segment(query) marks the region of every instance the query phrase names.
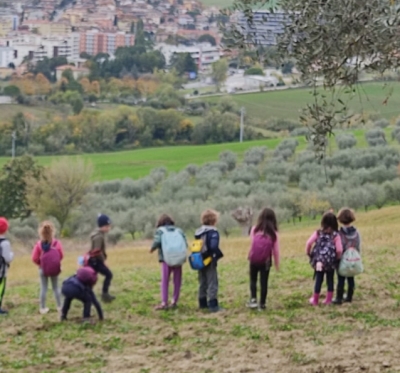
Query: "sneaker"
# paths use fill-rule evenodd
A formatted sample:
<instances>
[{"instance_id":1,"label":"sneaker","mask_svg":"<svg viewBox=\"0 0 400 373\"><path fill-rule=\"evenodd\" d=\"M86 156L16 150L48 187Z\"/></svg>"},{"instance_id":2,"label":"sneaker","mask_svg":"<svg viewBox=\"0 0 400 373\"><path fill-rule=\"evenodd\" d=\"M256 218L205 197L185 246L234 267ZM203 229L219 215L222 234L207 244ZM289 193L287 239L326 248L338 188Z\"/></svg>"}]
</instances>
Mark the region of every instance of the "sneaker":
<instances>
[{"instance_id":1,"label":"sneaker","mask_svg":"<svg viewBox=\"0 0 400 373\"><path fill-rule=\"evenodd\" d=\"M62 307L57 307L58 314L59 312L61 314L62 311Z\"/></svg>"},{"instance_id":2,"label":"sneaker","mask_svg":"<svg viewBox=\"0 0 400 373\"><path fill-rule=\"evenodd\" d=\"M156 311L168 310L168 306L167 305L162 303L162 304L157 305L155 308Z\"/></svg>"},{"instance_id":3,"label":"sneaker","mask_svg":"<svg viewBox=\"0 0 400 373\"><path fill-rule=\"evenodd\" d=\"M63 322L63 321L67 321L67 317L63 315L60 316L60 321Z\"/></svg>"},{"instance_id":4,"label":"sneaker","mask_svg":"<svg viewBox=\"0 0 400 373\"><path fill-rule=\"evenodd\" d=\"M102 301L106 303L110 303L115 300L115 296L113 296L108 293L103 293L102 296Z\"/></svg>"},{"instance_id":5,"label":"sneaker","mask_svg":"<svg viewBox=\"0 0 400 373\"><path fill-rule=\"evenodd\" d=\"M0 315L7 315L8 313L9 312L0 308Z\"/></svg>"},{"instance_id":6,"label":"sneaker","mask_svg":"<svg viewBox=\"0 0 400 373\"><path fill-rule=\"evenodd\" d=\"M49 312L49 308L41 308L39 312L43 315L48 313Z\"/></svg>"},{"instance_id":7,"label":"sneaker","mask_svg":"<svg viewBox=\"0 0 400 373\"><path fill-rule=\"evenodd\" d=\"M261 305L258 307L258 311L265 311L266 309L266 305Z\"/></svg>"},{"instance_id":8,"label":"sneaker","mask_svg":"<svg viewBox=\"0 0 400 373\"><path fill-rule=\"evenodd\" d=\"M254 309L258 308L258 304L256 299L252 299L246 304L247 308Z\"/></svg>"}]
</instances>

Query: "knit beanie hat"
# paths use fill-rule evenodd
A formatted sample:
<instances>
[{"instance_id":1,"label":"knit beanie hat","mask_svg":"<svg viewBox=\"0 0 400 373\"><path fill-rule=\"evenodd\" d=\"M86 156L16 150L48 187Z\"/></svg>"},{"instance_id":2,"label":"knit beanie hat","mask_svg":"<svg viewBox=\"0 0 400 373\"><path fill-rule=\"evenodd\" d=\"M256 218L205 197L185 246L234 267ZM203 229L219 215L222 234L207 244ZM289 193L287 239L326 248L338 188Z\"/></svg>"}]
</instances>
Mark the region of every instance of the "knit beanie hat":
<instances>
[{"instance_id":1,"label":"knit beanie hat","mask_svg":"<svg viewBox=\"0 0 400 373\"><path fill-rule=\"evenodd\" d=\"M111 225L111 221L109 217L108 216L103 214L99 214L97 221L99 229L105 226Z\"/></svg>"},{"instance_id":2,"label":"knit beanie hat","mask_svg":"<svg viewBox=\"0 0 400 373\"><path fill-rule=\"evenodd\" d=\"M2 217L0 217L0 235L1 235L5 234L8 230L9 226L9 224L6 218Z\"/></svg>"}]
</instances>

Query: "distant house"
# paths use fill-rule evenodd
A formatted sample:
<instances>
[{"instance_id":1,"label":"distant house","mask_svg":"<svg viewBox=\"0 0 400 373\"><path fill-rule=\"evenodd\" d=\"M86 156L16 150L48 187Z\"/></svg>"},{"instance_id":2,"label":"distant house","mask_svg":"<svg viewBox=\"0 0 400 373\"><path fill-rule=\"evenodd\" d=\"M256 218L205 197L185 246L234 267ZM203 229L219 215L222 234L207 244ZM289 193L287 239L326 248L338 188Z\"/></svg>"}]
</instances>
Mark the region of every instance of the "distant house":
<instances>
[{"instance_id":1,"label":"distant house","mask_svg":"<svg viewBox=\"0 0 400 373\"><path fill-rule=\"evenodd\" d=\"M62 76L63 72L67 70L71 70L73 75L74 79L78 80L81 77L89 75L90 71L88 68L82 67L77 67L70 65L63 65L56 68L56 79L59 80L63 77Z\"/></svg>"}]
</instances>

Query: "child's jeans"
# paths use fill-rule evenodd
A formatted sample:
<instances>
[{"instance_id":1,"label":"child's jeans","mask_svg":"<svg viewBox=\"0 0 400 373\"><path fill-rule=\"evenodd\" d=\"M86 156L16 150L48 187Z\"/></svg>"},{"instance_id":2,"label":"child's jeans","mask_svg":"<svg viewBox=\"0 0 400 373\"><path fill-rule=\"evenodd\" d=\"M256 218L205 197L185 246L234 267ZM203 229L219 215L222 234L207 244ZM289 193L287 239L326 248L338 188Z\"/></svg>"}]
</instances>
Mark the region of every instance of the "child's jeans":
<instances>
[{"instance_id":1,"label":"child's jeans","mask_svg":"<svg viewBox=\"0 0 400 373\"><path fill-rule=\"evenodd\" d=\"M48 277L44 276L42 270L39 270L41 284L40 291L40 308L44 309L45 307L46 309L46 301L48 286L48 280L50 279L53 291L57 306L59 309L61 306L61 299L60 292L58 286L58 276L54 277Z\"/></svg>"},{"instance_id":2,"label":"child's jeans","mask_svg":"<svg viewBox=\"0 0 400 373\"><path fill-rule=\"evenodd\" d=\"M326 278L328 290L328 292L333 292L334 290L334 273L336 273L332 270L333 271L316 271L315 274L315 284L314 293L319 294L320 294L322 285L323 283L325 274L326 274Z\"/></svg>"},{"instance_id":3,"label":"child's jeans","mask_svg":"<svg viewBox=\"0 0 400 373\"><path fill-rule=\"evenodd\" d=\"M174 289L173 300L173 304L177 304L179 299L182 279L182 266L172 267L168 266L165 262L161 262L161 293L162 303L166 305L168 304L169 288L169 282L172 273L173 275Z\"/></svg>"}]
</instances>

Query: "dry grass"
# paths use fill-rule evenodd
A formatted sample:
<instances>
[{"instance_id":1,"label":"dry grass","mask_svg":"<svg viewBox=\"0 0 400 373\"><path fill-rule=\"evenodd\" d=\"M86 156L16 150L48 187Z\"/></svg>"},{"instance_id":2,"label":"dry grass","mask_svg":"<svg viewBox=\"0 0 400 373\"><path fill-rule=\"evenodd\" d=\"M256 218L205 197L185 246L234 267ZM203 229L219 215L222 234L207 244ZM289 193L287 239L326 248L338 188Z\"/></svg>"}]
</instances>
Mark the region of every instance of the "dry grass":
<instances>
[{"instance_id":1,"label":"dry grass","mask_svg":"<svg viewBox=\"0 0 400 373\"><path fill-rule=\"evenodd\" d=\"M151 307L158 301L159 274L155 257L148 253L148 242L133 246L126 244L111 250L109 263L115 273L113 290L119 298L114 304L105 306L106 322L92 326L82 326L78 322L81 311L80 305L75 305L71 311L71 321L65 324L58 323L55 311L43 317L37 313L38 280L36 270L27 256L19 256L11 268L6 303L11 312L7 318L0 319L0 342L1 348L0 372L124 372L151 373L171 372L238 373L265 372L287 373L308 372L318 373L361 372L400 372L400 359L397 348L400 337L399 307L400 303L398 271L400 263L399 242L400 207L393 207L360 215L357 224L362 234L364 259L366 272L356 280L358 286L353 304L340 307L309 308L307 301L312 289L312 274L304 254L304 243L316 226L308 223L293 227L285 227L281 233L282 253L282 269L280 273L272 272L268 301L268 311L264 313L250 312L244 306L248 296L248 285L246 255L248 244L248 238L234 238L223 241L221 246L226 254L219 267L221 288L220 301L227 310L219 315L207 315L196 310L196 274L185 267L180 310L156 314ZM64 275L70 275L75 270L77 253L69 250L64 265ZM50 293L49 305L54 305Z\"/></svg>"}]
</instances>

